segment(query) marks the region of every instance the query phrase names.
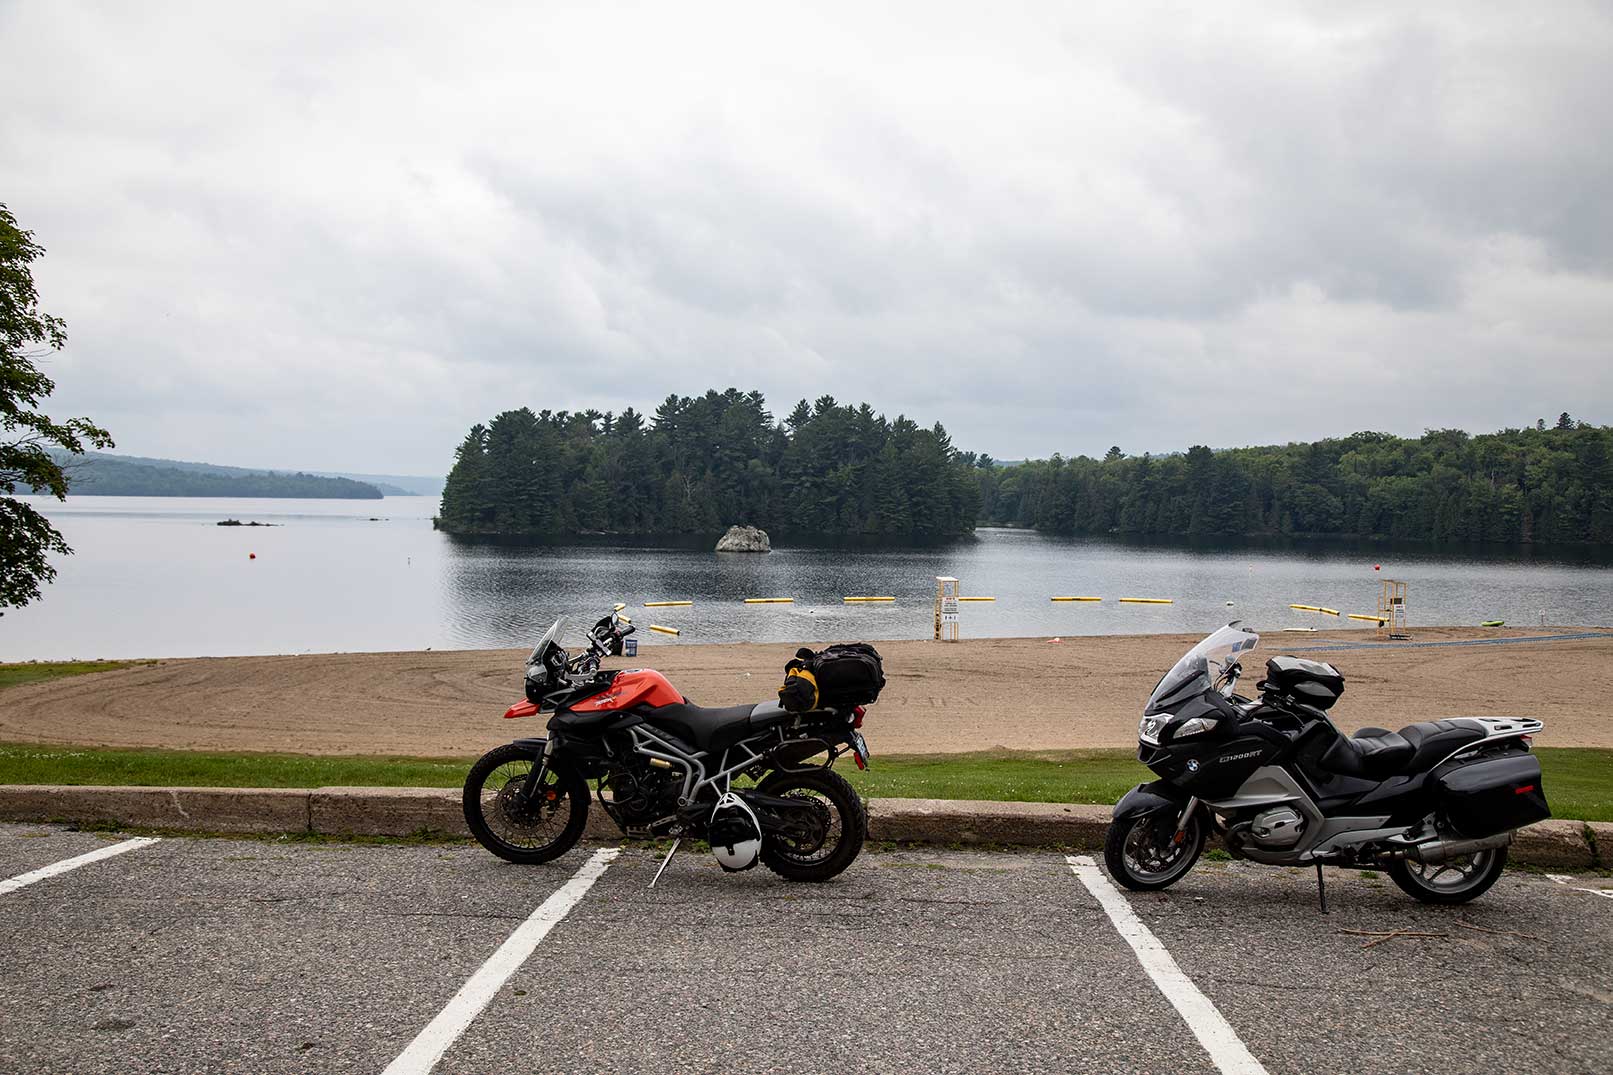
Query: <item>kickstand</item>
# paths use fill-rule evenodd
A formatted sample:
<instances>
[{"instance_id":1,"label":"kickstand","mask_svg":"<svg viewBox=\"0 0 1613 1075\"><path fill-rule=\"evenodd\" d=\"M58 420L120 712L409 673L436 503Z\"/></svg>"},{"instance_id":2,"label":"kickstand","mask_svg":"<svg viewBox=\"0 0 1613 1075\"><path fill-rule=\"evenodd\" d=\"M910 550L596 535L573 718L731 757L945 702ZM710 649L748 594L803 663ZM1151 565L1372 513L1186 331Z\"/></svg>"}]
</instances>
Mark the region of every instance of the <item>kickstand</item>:
<instances>
[{"instance_id":1,"label":"kickstand","mask_svg":"<svg viewBox=\"0 0 1613 1075\"><path fill-rule=\"evenodd\" d=\"M1325 915L1330 912L1328 912L1322 863L1318 862L1316 867L1318 894L1321 913Z\"/></svg>"},{"instance_id":2,"label":"kickstand","mask_svg":"<svg viewBox=\"0 0 1613 1075\"><path fill-rule=\"evenodd\" d=\"M681 837L674 839L672 845L653 878L648 887L653 888L660 877L670 863L681 843Z\"/></svg>"}]
</instances>

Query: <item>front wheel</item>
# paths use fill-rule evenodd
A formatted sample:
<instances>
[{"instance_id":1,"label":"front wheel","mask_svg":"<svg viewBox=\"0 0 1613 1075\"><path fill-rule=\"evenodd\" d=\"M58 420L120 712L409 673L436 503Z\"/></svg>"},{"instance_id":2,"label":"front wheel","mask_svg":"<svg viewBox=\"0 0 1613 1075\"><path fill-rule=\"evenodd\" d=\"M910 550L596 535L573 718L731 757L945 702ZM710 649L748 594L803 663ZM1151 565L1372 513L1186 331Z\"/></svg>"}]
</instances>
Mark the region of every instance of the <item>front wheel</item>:
<instances>
[{"instance_id":1,"label":"front wheel","mask_svg":"<svg viewBox=\"0 0 1613 1075\"><path fill-rule=\"evenodd\" d=\"M1105 844L1105 859L1111 876L1123 886L1134 891L1151 891L1163 889L1175 883L1192 868L1203 849L1207 836L1202 820L1203 812L1196 810L1177 839L1177 816L1168 810L1130 819L1114 821L1109 828Z\"/></svg>"},{"instance_id":2,"label":"front wheel","mask_svg":"<svg viewBox=\"0 0 1613 1075\"><path fill-rule=\"evenodd\" d=\"M1466 903L1489 889L1501 877L1507 858L1507 848L1500 848L1457 857L1441 863L1426 864L1406 859L1395 860L1386 868L1389 875L1403 891L1423 902L1450 905Z\"/></svg>"},{"instance_id":3,"label":"front wheel","mask_svg":"<svg viewBox=\"0 0 1613 1075\"><path fill-rule=\"evenodd\" d=\"M760 861L777 875L790 880L818 882L829 880L844 871L861 851L867 835L867 814L859 794L844 778L828 769L803 772L773 772L757 786L758 793L803 801L811 820L808 832L790 837L768 832L763 841Z\"/></svg>"},{"instance_id":4,"label":"front wheel","mask_svg":"<svg viewBox=\"0 0 1613 1075\"><path fill-rule=\"evenodd\" d=\"M521 864L535 864L550 861L570 850L581 838L586 822L589 799L587 786L581 775L561 757L551 758L542 781L529 798L525 784L541 757L530 748L511 743L492 750L474 764L464 786L463 805L467 826L482 846L502 859Z\"/></svg>"}]
</instances>

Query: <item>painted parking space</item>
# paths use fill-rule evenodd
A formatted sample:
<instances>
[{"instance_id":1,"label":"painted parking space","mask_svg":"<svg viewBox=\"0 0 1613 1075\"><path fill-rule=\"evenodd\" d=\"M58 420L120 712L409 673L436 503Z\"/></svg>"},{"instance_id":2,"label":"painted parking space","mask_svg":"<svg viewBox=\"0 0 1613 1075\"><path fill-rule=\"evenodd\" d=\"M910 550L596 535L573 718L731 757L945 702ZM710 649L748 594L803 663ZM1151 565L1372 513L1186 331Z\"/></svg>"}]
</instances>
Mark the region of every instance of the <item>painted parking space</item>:
<instances>
[{"instance_id":1,"label":"painted parking space","mask_svg":"<svg viewBox=\"0 0 1613 1075\"><path fill-rule=\"evenodd\" d=\"M1571 893L1541 876L1510 871L1487 893L1466 907L1434 907L1414 902L1381 874L1327 870L1329 915L1318 908L1314 872L1205 862L1166 893L1127 894L1132 908L1274 1075L1327 1069L1361 1073L1506 1071L1583 1072L1607 1070L1605 1027L1613 1013L1613 923L1595 898L1568 899Z\"/></svg>"},{"instance_id":2,"label":"painted parking space","mask_svg":"<svg viewBox=\"0 0 1613 1075\"><path fill-rule=\"evenodd\" d=\"M47 864L43 866L0 881L0 897L19 891L31 885L50 881L78 869L94 865L122 855L155 845L159 840L153 837L138 836L115 841L86 852Z\"/></svg>"},{"instance_id":3,"label":"painted parking space","mask_svg":"<svg viewBox=\"0 0 1613 1075\"><path fill-rule=\"evenodd\" d=\"M1175 1012L1137 967L1094 900L1073 896L1062 855L912 851L866 854L836 884L808 885L780 881L761 869L727 877L706 855L679 856L653 890L647 887L658 860L643 851L624 855L436 1067L443 1074L495 1071L517 1057L547 1071L950 1072L1210 1072L1215 1070Z\"/></svg>"},{"instance_id":4,"label":"painted parking space","mask_svg":"<svg viewBox=\"0 0 1613 1075\"><path fill-rule=\"evenodd\" d=\"M725 876L706 854L681 854L652 891L658 854L639 847L612 854L579 886L599 848L580 850L544 867L512 867L471 846L354 845L169 838L0 896L0 1071L303 1072L485 1072L518 1064L547 1071L685 1072L1316 1071L1603 1070L1603 1032L1612 1001L1613 903L1596 895L1606 880L1513 873L1467 909L1417 905L1381 877L1329 870L1330 915L1320 915L1310 873L1206 862L1166 894L1116 893L1109 908L1058 852L868 852L835 884L786 883L761 869ZM1131 913L1247 1051L1247 1065L1207 1046L1200 1008L1181 1002L1120 926ZM0 825L0 850L39 828ZM426 1049L410 1049L445 1019L451 1032Z\"/></svg>"},{"instance_id":5,"label":"painted parking space","mask_svg":"<svg viewBox=\"0 0 1613 1075\"><path fill-rule=\"evenodd\" d=\"M11 894L0 921L0 1071L147 1072L379 1072L401 1052L468 977L572 871L564 866L511 871L475 848L315 846L252 841L168 839L159 844Z\"/></svg>"},{"instance_id":6,"label":"painted parking space","mask_svg":"<svg viewBox=\"0 0 1613 1075\"><path fill-rule=\"evenodd\" d=\"M75 831L56 825L0 824L0 880L23 874L97 849L123 838L119 835Z\"/></svg>"}]
</instances>

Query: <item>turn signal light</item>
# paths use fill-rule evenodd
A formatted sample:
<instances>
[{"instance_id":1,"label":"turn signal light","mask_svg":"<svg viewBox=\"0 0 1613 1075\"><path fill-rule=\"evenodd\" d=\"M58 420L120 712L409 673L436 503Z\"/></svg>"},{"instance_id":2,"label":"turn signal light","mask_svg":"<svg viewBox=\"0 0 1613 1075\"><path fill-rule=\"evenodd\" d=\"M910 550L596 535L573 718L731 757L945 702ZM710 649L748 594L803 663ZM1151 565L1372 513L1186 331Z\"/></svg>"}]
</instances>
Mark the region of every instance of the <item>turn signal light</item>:
<instances>
[{"instance_id":1,"label":"turn signal light","mask_svg":"<svg viewBox=\"0 0 1613 1075\"><path fill-rule=\"evenodd\" d=\"M1514 794L1524 794L1536 790L1536 785L1525 785L1514 789Z\"/></svg>"},{"instance_id":2,"label":"turn signal light","mask_svg":"<svg viewBox=\"0 0 1613 1075\"><path fill-rule=\"evenodd\" d=\"M861 728L865 714L865 709L861 706L856 706L853 711L854 715L853 728Z\"/></svg>"}]
</instances>

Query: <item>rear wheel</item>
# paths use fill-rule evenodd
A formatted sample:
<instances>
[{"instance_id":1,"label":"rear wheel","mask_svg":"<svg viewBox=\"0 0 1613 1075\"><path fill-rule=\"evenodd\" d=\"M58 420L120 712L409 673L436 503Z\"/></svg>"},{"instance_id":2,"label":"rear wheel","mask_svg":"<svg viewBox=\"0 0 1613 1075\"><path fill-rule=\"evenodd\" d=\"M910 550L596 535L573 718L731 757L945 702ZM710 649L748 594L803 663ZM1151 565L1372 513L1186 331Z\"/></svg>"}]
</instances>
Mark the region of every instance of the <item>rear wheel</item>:
<instances>
[{"instance_id":1,"label":"rear wheel","mask_svg":"<svg viewBox=\"0 0 1613 1075\"><path fill-rule=\"evenodd\" d=\"M529 798L524 794L529 775L541 759L531 748L508 744L489 752L474 764L464 785L463 804L466 821L471 833L487 850L508 861L524 864L544 863L566 853L579 841L586 823L589 798L587 787L580 774L562 758L551 758L541 784Z\"/></svg>"},{"instance_id":2,"label":"rear wheel","mask_svg":"<svg viewBox=\"0 0 1613 1075\"><path fill-rule=\"evenodd\" d=\"M1507 857L1506 847L1457 857L1444 862L1426 864L1407 859L1396 860L1387 867L1388 874L1403 891L1423 902L1450 905L1468 902L1489 889L1499 878L1504 870Z\"/></svg>"},{"instance_id":3,"label":"rear wheel","mask_svg":"<svg viewBox=\"0 0 1613 1075\"><path fill-rule=\"evenodd\" d=\"M1176 882L1192 868L1203 849L1206 839L1201 810L1189 818L1181 838L1177 839L1177 817L1173 812L1163 811L1122 821L1116 820L1109 828L1105 845L1105 859L1111 876L1126 888L1137 891L1149 891L1163 889Z\"/></svg>"},{"instance_id":4,"label":"rear wheel","mask_svg":"<svg viewBox=\"0 0 1613 1075\"><path fill-rule=\"evenodd\" d=\"M802 801L810 818L809 833L789 837L776 833L765 834L760 861L777 875L792 880L819 882L828 880L843 872L860 853L867 835L867 814L859 794L843 777L829 770L815 770L807 772L773 772L756 787L759 793Z\"/></svg>"}]
</instances>

